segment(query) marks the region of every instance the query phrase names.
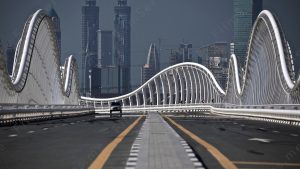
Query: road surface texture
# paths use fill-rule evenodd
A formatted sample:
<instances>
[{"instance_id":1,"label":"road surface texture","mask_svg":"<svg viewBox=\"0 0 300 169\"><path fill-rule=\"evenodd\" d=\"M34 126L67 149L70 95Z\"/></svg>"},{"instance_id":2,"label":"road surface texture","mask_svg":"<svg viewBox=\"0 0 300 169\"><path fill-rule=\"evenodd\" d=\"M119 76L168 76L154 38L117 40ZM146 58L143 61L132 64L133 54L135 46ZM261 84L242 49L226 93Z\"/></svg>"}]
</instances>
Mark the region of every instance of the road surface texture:
<instances>
[{"instance_id":1,"label":"road surface texture","mask_svg":"<svg viewBox=\"0 0 300 169\"><path fill-rule=\"evenodd\" d=\"M213 115L209 113L197 113L193 114L178 114L168 116L180 125L215 147L227 157L232 162L239 168L246 169L263 169L267 168L272 169L292 169L300 168L300 127L283 124L261 121ZM205 165L209 168L220 168L211 154L207 152L203 145L197 143L191 137L184 133L179 128L172 124L171 125L188 143L201 157Z\"/></svg>"},{"instance_id":2,"label":"road surface texture","mask_svg":"<svg viewBox=\"0 0 300 169\"><path fill-rule=\"evenodd\" d=\"M26 169L83 169L93 166L102 166L109 169L139 169L158 169L195 168L199 169L208 168L213 169L230 168L253 169L293 169L300 168L300 127L283 124L238 118L214 115L207 112L162 114L155 112L150 112L145 117L134 115L112 120L104 116L94 115L37 122L14 126L0 127L0 169L15 169L19 168Z\"/></svg>"},{"instance_id":3,"label":"road surface texture","mask_svg":"<svg viewBox=\"0 0 300 169\"><path fill-rule=\"evenodd\" d=\"M118 120L109 120L108 118L102 117L97 118L92 115L90 116L76 117L57 120L52 120L41 122L30 123L25 125L20 125L5 127L0 127L0 168L3 169L49 169L79 169L88 168L89 166L101 151L105 147L138 117L124 117ZM132 143L136 136L134 131L139 130L138 126L133 129L132 133L128 135L127 142ZM121 163L126 163L127 156L117 160Z\"/></svg>"}]
</instances>

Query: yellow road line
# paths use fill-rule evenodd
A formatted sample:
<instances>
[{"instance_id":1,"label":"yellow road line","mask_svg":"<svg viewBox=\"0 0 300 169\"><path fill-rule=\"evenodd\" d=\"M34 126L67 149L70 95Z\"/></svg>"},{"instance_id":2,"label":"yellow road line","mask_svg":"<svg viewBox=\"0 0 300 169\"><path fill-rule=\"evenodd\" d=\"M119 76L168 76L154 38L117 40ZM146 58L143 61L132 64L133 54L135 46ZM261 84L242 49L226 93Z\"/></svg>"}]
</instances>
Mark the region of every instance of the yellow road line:
<instances>
[{"instance_id":1,"label":"yellow road line","mask_svg":"<svg viewBox=\"0 0 300 169\"><path fill-rule=\"evenodd\" d=\"M129 126L120 134L109 144L107 145L97 157L89 167L89 169L99 169L103 168L104 165L110 156L113 151L117 146L126 136L132 129L136 126L143 116L141 116L137 119Z\"/></svg>"},{"instance_id":2,"label":"yellow road line","mask_svg":"<svg viewBox=\"0 0 300 169\"><path fill-rule=\"evenodd\" d=\"M271 162L261 162L245 161L231 161L235 164L248 165L261 165L276 166L293 166L297 167L299 166L300 168L300 163L287 163L281 162L283 163Z\"/></svg>"},{"instance_id":3,"label":"yellow road line","mask_svg":"<svg viewBox=\"0 0 300 169\"><path fill-rule=\"evenodd\" d=\"M209 153L213 155L216 159L222 166L223 168L228 169L237 169L237 168L233 162L231 161L223 154L216 148L207 142L197 136L188 130L184 128L184 127L177 123L169 117L163 116L167 119L174 125L182 131L189 136L198 143L205 147Z\"/></svg>"}]
</instances>

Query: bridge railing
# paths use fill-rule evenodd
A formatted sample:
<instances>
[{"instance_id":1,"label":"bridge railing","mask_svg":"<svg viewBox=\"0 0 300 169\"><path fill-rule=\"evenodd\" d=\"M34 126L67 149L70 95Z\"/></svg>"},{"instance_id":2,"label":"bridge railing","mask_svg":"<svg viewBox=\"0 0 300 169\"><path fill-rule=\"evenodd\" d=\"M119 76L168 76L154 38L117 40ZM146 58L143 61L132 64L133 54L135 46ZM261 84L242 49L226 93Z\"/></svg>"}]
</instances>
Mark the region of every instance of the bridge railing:
<instances>
[{"instance_id":1,"label":"bridge railing","mask_svg":"<svg viewBox=\"0 0 300 169\"><path fill-rule=\"evenodd\" d=\"M178 104L152 105L130 106L123 106L122 108L124 113L128 113L143 112L151 111L170 112L176 113L185 112L196 112L205 111L217 114L247 118L254 118L274 120L281 120L286 121L290 123L300 123L300 104L283 104L261 105L238 105L223 103L218 103L210 104ZM51 119L71 116L84 115L93 113L97 113L102 114L109 113L109 105L104 106L92 101L84 101L77 105L40 105L20 104L16 105L10 104L0 104L0 125L13 123L18 122L34 120L47 119Z\"/></svg>"},{"instance_id":2,"label":"bridge railing","mask_svg":"<svg viewBox=\"0 0 300 169\"><path fill-rule=\"evenodd\" d=\"M0 107L0 125L14 124L18 122L31 121L35 120L52 119L66 117L74 116L83 115L94 113L94 108L93 106L83 105L41 105L19 104L15 105L11 104L1 104Z\"/></svg>"},{"instance_id":3,"label":"bridge railing","mask_svg":"<svg viewBox=\"0 0 300 169\"><path fill-rule=\"evenodd\" d=\"M242 117L254 119L260 119L272 121L276 120L280 120L282 122L290 124L300 124L300 105L298 104L283 104L261 105L244 105L222 104L224 105L215 106L211 106L211 108L210 112L214 113L219 114L230 116Z\"/></svg>"},{"instance_id":4,"label":"bridge railing","mask_svg":"<svg viewBox=\"0 0 300 169\"><path fill-rule=\"evenodd\" d=\"M274 104L258 105L238 105L226 103L222 104L218 104L218 107L217 105L214 107L223 108L240 109L278 109L295 110L300 110L300 104Z\"/></svg>"},{"instance_id":5,"label":"bridge railing","mask_svg":"<svg viewBox=\"0 0 300 169\"><path fill-rule=\"evenodd\" d=\"M292 104L294 105L286 104L260 105L238 105L222 103L220 104L191 104L187 105L183 104L163 105L153 105L131 106L123 106L123 112L141 112L154 111L179 113L182 112L196 112L205 111L217 114L246 118L252 118L270 120L280 120L285 121L291 123L300 123L300 104ZM109 113L109 106L105 107L95 107L95 112L100 114L104 113Z\"/></svg>"}]
</instances>

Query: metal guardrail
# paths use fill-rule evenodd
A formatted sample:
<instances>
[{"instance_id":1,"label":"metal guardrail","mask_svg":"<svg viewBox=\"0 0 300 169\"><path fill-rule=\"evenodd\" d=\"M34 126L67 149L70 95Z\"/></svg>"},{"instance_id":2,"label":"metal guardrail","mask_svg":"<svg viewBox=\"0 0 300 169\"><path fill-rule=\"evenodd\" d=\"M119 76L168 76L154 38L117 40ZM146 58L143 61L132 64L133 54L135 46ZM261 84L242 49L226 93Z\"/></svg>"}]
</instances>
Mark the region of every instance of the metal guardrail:
<instances>
[{"instance_id":1,"label":"metal guardrail","mask_svg":"<svg viewBox=\"0 0 300 169\"><path fill-rule=\"evenodd\" d=\"M241 117L262 118L269 119L282 120L294 122L300 122L300 104L286 105L282 104L264 105L238 105L222 103L223 104L190 104L156 105L128 106L121 107L124 113L144 112L149 111L174 112L172 113L181 112L189 112L208 111L212 113L231 116ZM102 114L109 113L109 106L103 107L97 107L92 103L86 103L88 104L76 105L32 105L20 104L16 105L10 104L0 104L0 125L4 125L13 123L18 122L35 120L52 119L73 116L84 115L94 113Z\"/></svg>"},{"instance_id":2,"label":"metal guardrail","mask_svg":"<svg viewBox=\"0 0 300 169\"><path fill-rule=\"evenodd\" d=\"M247 105L247 106L228 104L192 104L190 105L171 105L141 106L137 106L133 107L127 106L123 107L123 112L132 112L151 111L174 112L187 112L208 111L213 113L231 116L246 117L264 118L268 119L283 120L295 122L300 122L300 104L288 105L282 105L278 104L268 105ZM100 113L98 114L109 112L109 107L95 107L95 113Z\"/></svg>"},{"instance_id":3,"label":"metal guardrail","mask_svg":"<svg viewBox=\"0 0 300 169\"><path fill-rule=\"evenodd\" d=\"M258 108L255 109L251 108L221 108L211 107L210 112L218 114L233 116L243 117L262 118L267 119L282 120L296 122L300 122L300 111L298 110L282 109L278 109Z\"/></svg>"},{"instance_id":4,"label":"metal guardrail","mask_svg":"<svg viewBox=\"0 0 300 169\"><path fill-rule=\"evenodd\" d=\"M5 104L0 105L0 125L6 125L25 122L25 121L46 120L68 117L73 116L87 115L88 114L94 113L94 108L90 106L74 105L30 105L22 104L24 105L18 104L19 105L6 104Z\"/></svg>"}]
</instances>

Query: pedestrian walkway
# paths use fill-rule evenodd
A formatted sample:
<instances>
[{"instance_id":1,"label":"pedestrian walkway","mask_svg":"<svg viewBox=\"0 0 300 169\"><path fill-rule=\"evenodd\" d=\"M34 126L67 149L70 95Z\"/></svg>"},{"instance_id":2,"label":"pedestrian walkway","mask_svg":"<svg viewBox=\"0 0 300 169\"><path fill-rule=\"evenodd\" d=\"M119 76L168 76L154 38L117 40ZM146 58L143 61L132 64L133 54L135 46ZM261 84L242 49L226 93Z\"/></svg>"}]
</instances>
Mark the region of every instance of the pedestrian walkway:
<instances>
[{"instance_id":1,"label":"pedestrian walkway","mask_svg":"<svg viewBox=\"0 0 300 169\"><path fill-rule=\"evenodd\" d=\"M147 115L146 120L145 120L137 138L132 146L129 157L127 161L126 169L135 169L133 168L142 169L183 169L181 168L190 169L196 169L194 168L202 169L202 163L198 161L190 147L188 145L169 125L157 112L152 112Z\"/></svg>"}]
</instances>

